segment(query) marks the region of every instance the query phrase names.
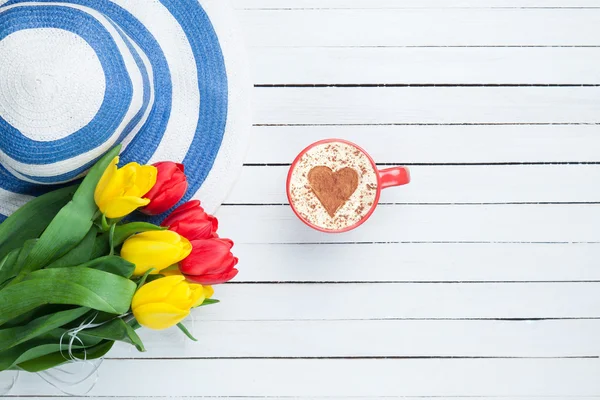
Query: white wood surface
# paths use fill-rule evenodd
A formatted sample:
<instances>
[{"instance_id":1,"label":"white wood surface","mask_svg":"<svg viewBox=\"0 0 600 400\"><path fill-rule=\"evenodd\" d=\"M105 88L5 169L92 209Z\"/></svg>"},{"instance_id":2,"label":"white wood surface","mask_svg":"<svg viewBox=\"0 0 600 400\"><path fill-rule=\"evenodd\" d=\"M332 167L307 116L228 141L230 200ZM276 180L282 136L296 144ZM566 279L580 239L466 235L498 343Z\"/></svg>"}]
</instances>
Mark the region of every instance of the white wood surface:
<instances>
[{"instance_id":1,"label":"white wood surface","mask_svg":"<svg viewBox=\"0 0 600 400\"><path fill-rule=\"evenodd\" d=\"M479 396L492 392L504 397L541 395L559 397L569 395L589 396L596 393L600 364L594 359L438 359L282 359L150 360L107 360L102 370L103 378L111 384L98 384L92 393L98 396L155 396L159 393L166 395L192 396L200 394L207 396L256 397L339 397L369 398L393 396L400 392L410 396ZM31 375L23 380L20 386L23 394L37 394L36 385L40 380ZM577 372L568 375L565 371Z\"/></svg>"},{"instance_id":2,"label":"white wood surface","mask_svg":"<svg viewBox=\"0 0 600 400\"><path fill-rule=\"evenodd\" d=\"M307 398L510 399L600 399L600 2L591 0L234 0L249 50L255 85L253 141L239 182L218 214L223 235L235 239L240 271L234 283L215 287L221 304L198 310L188 323L200 342L187 342L179 331L141 332L149 350L143 354L119 345L100 369L100 379L90 396L99 399L234 398ZM356 231L341 235L321 234L303 226L290 211L285 194L285 178L290 161L307 144L326 137L342 137L363 145L382 166L405 164L411 166L413 181L409 186L386 190L372 219ZM65 399L63 394L35 376L24 376L11 397Z\"/></svg>"},{"instance_id":3,"label":"white wood surface","mask_svg":"<svg viewBox=\"0 0 600 400\"><path fill-rule=\"evenodd\" d=\"M393 46L568 46L597 45L600 41L597 25L600 20L600 9L595 8L404 8L357 8L336 9L330 8L266 9L246 10L240 17L247 28L249 44L264 47L282 47ZM293 3L293 0L280 3Z\"/></svg>"},{"instance_id":4,"label":"white wood surface","mask_svg":"<svg viewBox=\"0 0 600 400\"><path fill-rule=\"evenodd\" d=\"M600 165L570 165L457 165L415 166L411 167L412 184L401 190L388 190L383 192L380 204L392 203L397 204L466 204L528 202L551 202L555 203L576 202L595 202L598 198L596 183L600 181ZM288 202L284 183L289 169L287 166L244 167L240 181L229 197L228 204L279 204ZM562 191L557 191L557 186L561 187Z\"/></svg>"},{"instance_id":5,"label":"white wood surface","mask_svg":"<svg viewBox=\"0 0 600 400\"><path fill-rule=\"evenodd\" d=\"M583 84L597 84L600 73L595 66L600 58L600 49L596 47L386 47L251 47L250 52L254 61L254 79L257 84L351 84L360 83L383 84L492 84L523 83L544 85L572 83Z\"/></svg>"},{"instance_id":6,"label":"white wood surface","mask_svg":"<svg viewBox=\"0 0 600 400\"><path fill-rule=\"evenodd\" d=\"M600 87L378 87L340 88L336 87L320 88L303 87L274 90L267 88L255 88L256 109L255 120L263 124L329 124L341 125L350 124L429 124L496 123L546 124L563 123L592 124L598 120L597 101L600 94Z\"/></svg>"},{"instance_id":7,"label":"white wood surface","mask_svg":"<svg viewBox=\"0 0 600 400\"><path fill-rule=\"evenodd\" d=\"M245 10L260 9L264 10L281 9L340 9L402 9L437 8L441 9L454 8L571 8L598 8L598 3L594 0L572 0L568 1L562 0L455 0L451 1L443 0L232 0L232 4L239 10Z\"/></svg>"},{"instance_id":8,"label":"white wood surface","mask_svg":"<svg viewBox=\"0 0 600 400\"><path fill-rule=\"evenodd\" d=\"M342 137L352 141L361 143L379 163L430 164L467 164L478 163L486 165L493 163L581 163L597 161L600 150L600 138L597 125L502 124L496 125L485 124L423 125L388 124L384 125L342 126L338 125L322 126L254 126L252 143L246 161L251 164L278 163L289 164L297 154L298 150L321 138L328 137Z\"/></svg>"}]
</instances>

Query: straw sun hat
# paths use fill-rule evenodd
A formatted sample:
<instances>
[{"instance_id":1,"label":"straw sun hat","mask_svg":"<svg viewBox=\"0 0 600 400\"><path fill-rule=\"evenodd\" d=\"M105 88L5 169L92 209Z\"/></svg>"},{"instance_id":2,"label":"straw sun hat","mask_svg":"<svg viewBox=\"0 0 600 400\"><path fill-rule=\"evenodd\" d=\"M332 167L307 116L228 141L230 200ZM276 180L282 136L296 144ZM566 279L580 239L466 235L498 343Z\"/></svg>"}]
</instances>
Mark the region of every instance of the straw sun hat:
<instances>
[{"instance_id":1,"label":"straw sun hat","mask_svg":"<svg viewBox=\"0 0 600 400\"><path fill-rule=\"evenodd\" d=\"M30 199L59 184L76 179L113 145L123 143L122 162L152 163L163 159L185 163L190 188L186 198L201 198L206 208L211 212L223 201L241 166L249 128L248 83L242 50L231 20L231 13L226 0L63 0L47 1L0 0L0 222Z\"/></svg>"}]
</instances>

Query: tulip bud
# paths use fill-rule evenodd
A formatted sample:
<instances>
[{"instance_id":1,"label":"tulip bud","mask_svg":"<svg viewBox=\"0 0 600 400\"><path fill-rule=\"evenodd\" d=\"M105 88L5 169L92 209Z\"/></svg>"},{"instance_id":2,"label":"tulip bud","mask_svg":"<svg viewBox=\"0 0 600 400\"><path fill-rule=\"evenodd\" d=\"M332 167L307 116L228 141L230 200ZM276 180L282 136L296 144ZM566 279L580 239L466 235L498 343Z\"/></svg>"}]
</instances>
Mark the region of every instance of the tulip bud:
<instances>
[{"instance_id":1,"label":"tulip bud","mask_svg":"<svg viewBox=\"0 0 600 400\"><path fill-rule=\"evenodd\" d=\"M162 330L173 326L179 323L189 315L190 309L200 305L214 293L210 286L204 287L200 285L187 283L183 276L171 276L164 278L158 279L144 285L135 293L131 305L133 314L140 325L156 330Z\"/></svg>"},{"instance_id":2,"label":"tulip bud","mask_svg":"<svg viewBox=\"0 0 600 400\"><path fill-rule=\"evenodd\" d=\"M130 163L119 169L117 165L119 161L119 157L115 157L104 172L95 190L94 197L96 203L100 210L105 214L107 218L120 218L129 214L138 208L149 204L150 200L142 197L148 193L156 183L157 175L157 169L153 166L142 166L136 163Z\"/></svg>"},{"instance_id":3,"label":"tulip bud","mask_svg":"<svg viewBox=\"0 0 600 400\"><path fill-rule=\"evenodd\" d=\"M157 168L158 173L156 183L152 189L144 196L149 199L150 203L144 208L139 210L148 215L157 215L165 212L177 204L183 198L188 186L183 164L171 162L160 162L152 165Z\"/></svg>"},{"instance_id":4,"label":"tulip bud","mask_svg":"<svg viewBox=\"0 0 600 400\"><path fill-rule=\"evenodd\" d=\"M192 240L191 242L193 249L189 256L179 263L179 268L188 280L206 285L223 283L232 279L237 275L238 271L235 267L238 262L238 258L234 257L230 250L234 243L228 239L213 238L205 240Z\"/></svg>"},{"instance_id":5,"label":"tulip bud","mask_svg":"<svg viewBox=\"0 0 600 400\"><path fill-rule=\"evenodd\" d=\"M157 274L162 270L182 260L188 256L192 249L191 243L185 238L172 231L150 231L137 234L132 236L125 241L121 250L121 257L135 265L134 276L142 276L147 271L153 268L153 274Z\"/></svg>"},{"instance_id":6,"label":"tulip bud","mask_svg":"<svg viewBox=\"0 0 600 400\"><path fill-rule=\"evenodd\" d=\"M176 209L163 221L161 225L168 228L172 231L176 232L190 240L207 239L217 237L216 232L218 228L218 221L214 216L207 214L201 206L199 200L192 200L180 206Z\"/></svg>"}]
</instances>

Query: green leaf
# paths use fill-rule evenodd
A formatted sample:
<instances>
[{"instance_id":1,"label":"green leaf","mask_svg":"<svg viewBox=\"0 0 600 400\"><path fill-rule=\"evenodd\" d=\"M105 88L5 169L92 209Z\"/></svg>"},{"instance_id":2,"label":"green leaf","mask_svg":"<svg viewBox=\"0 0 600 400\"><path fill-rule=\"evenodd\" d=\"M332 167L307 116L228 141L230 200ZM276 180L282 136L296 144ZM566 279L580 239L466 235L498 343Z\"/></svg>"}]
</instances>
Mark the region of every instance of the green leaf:
<instances>
[{"instance_id":1,"label":"green leaf","mask_svg":"<svg viewBox=\"0 0 600 400\"><path fill-rule=\"evenodd\" d=\"M57 353L53 353L23 362L18 365L18 369L33 373L44 371L63 365L69 361L64 355L59 352Z\"/></svg>"},{"instance_id":2,"label":"green leaf","mask_svg":"<svg viewBox=\"0 0 600 400\"><path fill-rule=\"evenodd\" d=\"M18 364L44 356L50 354L64 351L69 349L69 338L62 336L64 330L56 330L56 331L34 340L29 341L1 352L0 353L0 372L9 369ZM75 340L70 348L76 350L94 346L102 341L95 338L90 338L89 341L83 341L83 346L80 341ZM62 337L64 342L60 343Z\"/></svg>"},{"instance_id":3,"label":"green leaf","mask_svg":"<svg viewBox=\"0 0 600 400\"><path fill-rule=\"evenodd\" d=\"M98 257L107 256L110 254L110 250L109 239L107 234L102 234L97 236L94 245L92 252L91 259L100 258Z\"/></svg>"},{"instance_id":4,"label":"green leaf","mask_svg":"<svg viewBox=\"0 0 600 400\"><path fill-rule=\"evenodd\" d=\"M73 196L72 200L60 210L41 236L37 243L27 257L26 266L8 286L18 284L28 273L40 269L66 254L82 240L90 230L93 224L93 219L98 209L95 203L94 196L95 189L102 175L114 157L118 154L122 146L118 145L110 151L101 159L91 169Z\"/></svg>"},{"instance_id":5,"label":"green leaf","mask_svg":"<svg viewBox=\"0 0 600 400\"><path fill-rule=\"evenodd\" d=\"M94 246L97 234L97 229L92 226L92 227L80 243L62 257L47 266L46 268L56 268L77 266L90 260L92 251Z\"/></svg>"},{"instance_id":6,"label":"green leaf","mask_svg":"<svg viewBox=\"0 0 600 400\"><path fill-rule=\"evenodd\" d=\"M11 284L15 284L19 282L29 273L40 269L63 256L76 246L88 233L92 227L92 223L85 214L79 213L76 203L71 202L62 209L40 238L36 246L30 253L26 262L26 266Z\"/></svg>"},{"instance_id":7,"label":"green leaf","mask_svg":"<svg viewBox=\"0 0 600 400\"><path fill-rule=\"evenodd\" d=\"M113 245L115 249L122 244L131 236L137 233L152 231L166 230L167 228L162 227L148 223L142 222L134 222L116 226L113 238ZM98 236L92 254L92 258L96 258L104 255L108 255L110 251L109 236L108 232Z\"/></svg>"},{"instance_id":8,"label":"green leaf","mask_svg":"<svg viewBox=\"0 0 600 400\"><path fill-rule=\"evenodd\" d=\"M138 351L142 352L146 351L142 341L133 328L126 323L121 318L117 318L109 322L98 327L92 329L81 331L78 336L83 338L85 337L89 337L105 339L116 341L120 341L134 345Z\"/></svg>"},{"instance_id":9,"label":"green leaf","mask_svg":"<svg viewBox=\"0 0 600 400\"><path fill-rule=\"evenodd\" d=\"M178 323L177 326L189 339L196 342L198 341L189 331L183 324L184 323Z\"/></svg>"},{"instance_id":10,"label":"green leaf","mask_svg":"<svg viewBox=\"0 0 600 400\"><path fill-rule=\"evenodd\" d=\"M38 239L31 239L26 241L25 240L23 247L19 250L18 256L15 263L10 267L11 271L6 270L7 274L10 272L10 276L7 276L7 280L13 278L19 274L24 268L26 260L29 254L36 244ZM5 280L3 283L7 281Z\"/></svg>"},{"instance_id":11,"label":"green leaf","mask_svg":"<svg viewBox=\"0 0 600 400\"><path fill-rule=\"evenodd\" d=\"M49 354L54 353L58 351L67 349L67 346L56 343L48 343L35 345L32 343L26 343L19 346L0 352L0 372L10 369L15 365L30 360Z\"/></svg>"},{"instance_id":12,"label":"green leaf","mask_svg":"<svg viewBox=\"0 0 600 400\"><path fill-rule=\"evenodd\" d=\"M127 278L131 277L135 268L135 265L117 256L108 256L93 260L78 266L78 268L91 268ZM45 306L41 308L35 309L27 313L22 315L6 324L4 326L18 326L29 322L38 317L57 312L62 311L60 308L66 308L63 306L55 306Z\"/></svg>"},{"instance_id":13,"label":"green leaf","mask_svg":"<svg viewBox=\"0 0 600 400\"><path fill-rule=\"evenodd\" d=\"M59 305L46 305L36 308L17 317L4 324L2 328L9 328L16 327L27 324L37 318L47 315L53 314L57 312L64 311L71 308L71 306Z\"/></svg>"},{"instance_id":14,"label":"green leaf","mask_svg":"<svg viewBox=\"0 0 600 400\"><path fill-rule=\"evenodd\" d=\"M0 262L0 290L5 282L17 275L18 272L17 267L17 262L21 249L17 248L8 253Z\"/></svg>"},{"instance_id":15,"label":"green leaf","mask_svg":"<svg viewBox=\"0 0 600 400\"><path fill-rule=\"evenodd\" d=\"M220 300L214 299L205 299L201 305L199 307L212 305L220 302Z\"/></svg>"},{"instance_id":16,"label":"green leaf","mask_svg":"<svg viewBox=\"0 0 600 400\"><path fill-rule=\"evenodd\" d=\"M37 318L26 325L10 328L0 330L0 352L15 346L60 327L79 318L90 310L84 307L79 307L74 309L68 310Z\"/></svg>"},{"instance_id":17,"label":"green leaf","mask_svg":"<svg viewBox=\"0 0 600 400\"><path fill-rule=\"evenodd\" d=\"M58 268L41 270L31 273L23 282L4 288L0 293L0 326L9 321L40 306L47 304L61 304L82 306L118 315L124 314L129 310L132 298L136 289L135 283L130 280L117 275L89 268Z\"/></svg>"},{"instance_id":18,"label":"green leaf","mask_svg":"<svg viewBox=\"0 0 600 400\"><path fill-rule=\"evenodd\" d=\"M0 259L4 258L8 253L15 249L22 247L26 240L39 237L61 208L65 206L71 199L78 186L72 186L48 193L31 200L14 213L0 225Z\"/></svg>"},{"instance_id":19,"label":"green leaf","mask_svg":"<svg viewBox=\"0 0 600 400\"><path fill-rule=\"evenodd\" d=\"M13 264L9 266L7 265L4 272L0 271L0 275L2 283L6 282L6 280L10 279L18 275L18 274L23 268L28 255L32 249L35 245L38 239L32 239L25 241L23 246L19 251L16 259ZM12 251L8 256L9 256L17 250Z\"/></svg>"},{"instance_id":20,"label":"green leaf","mask_svg":"<svg viewBox=\"0 0 600 400\"><path fill-rule=\"evenodd\" d=\"M28 372L38 372L50 369L61 365L68 362L60 352L50 354L18 364L19 368ZM74 356L80 359L84 359L91 360L101 358L109 352L115 343L114 341L104 341L96 345L86 349L85 353L81 351L72 352Z\"/></svg>"},{"instance_id":21,"label":"green leaf","mask_svg":"<svg viewBox=\"0 0 600 400\"><path fill-rule=\"evenodd\" d=\"M128 261L118 256L107 256L103 257L97 258L79 266L82 268L89 268L98 270L121 276L125 278L129 278L132 276L135 269L135 264L131 263Z\"/></svg>"},{"instance_id":22,"label":"green leaf","mask_svg":"<svg viewBox=\"0 0 600 400\"><path fill-rule=\"evenodd\" d=\"M141 328L141 326L138 321L134 318L128 322L128 325L132 327L132 329L136 330Z\"/></svg>"}]
</instances>

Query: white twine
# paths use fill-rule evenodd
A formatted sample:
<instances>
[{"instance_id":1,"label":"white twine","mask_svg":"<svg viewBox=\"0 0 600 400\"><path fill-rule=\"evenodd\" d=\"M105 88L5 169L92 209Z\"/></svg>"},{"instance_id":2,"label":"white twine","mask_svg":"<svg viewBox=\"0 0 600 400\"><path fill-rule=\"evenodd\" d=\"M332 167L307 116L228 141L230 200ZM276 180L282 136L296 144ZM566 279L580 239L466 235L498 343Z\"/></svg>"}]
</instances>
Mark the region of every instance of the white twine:
<instances>
[{"instance_id":1,"label":"white twine","mask_svg":"<svg viewBox=\"0 0 600 400\"><path fill-rule=\"evenodd\" d=\"M102 359L99 359L94 362L90 361L83 362L79 361L71 363L82 365L80 366L91 366L89 373L84 373L83 377L77 377L77 373L75 372L68 371L62 368L54 368L53 370L38 372L37 375L39 376L52 386L65 394L72 396L83 396L88 394L96 385L99 379L98 369L102 363ZM81 385L87 381L93 376L94 376L88 387L83 387L80 391L78 385ZM75 381L69 381L59 376L59 373L75 379Z\"/></svg>"},{"instance_id":2,"label":"white twine","mask_svg":"<svg viewBox=\"0 0 600 400\"><path fill-rule=\"evenodd\" d=\"M87 359L87 350L84 348L79 351L83 351L83 358L75 356L73 347L77 344L84 346L83 340L77 336L83 331L101 326L113 320L100 323L93 323L99 314L96 314L85 320L77 327L70 329L62 334L59 342L61 346L60 353L67 361L67 365L75 365L80 368L76 371L70 371L64 367L57 367L47 371L37 372L39 376L55 388L68 395L77 396L87 395L95 386L99 379L98 369L102 363L102 359L90 360ZM88 382L89 386L84 387L79 390L79 386L89 380L93 376L92 382ZM90 371L80 374L84 367L90 367ZM66 339L68 339L67 348L63 351L62 347ZM128 314L124 314L115 318L122 318L128 316Z\"/></svg>"},{"instance_id":3,"label":"white twine","mask_svg":"<svg viewBox=\"0 0 600 400\"><path fill-rule=\"evenodd\" d=\"M77 336L80 332L86 329L94 328L102 325L103 324L93 324L93 321L97 318L98 314L97 312L96 314L92 316L90 321L84 320L80 325L80 326L64 332L61 336L59 343L60 345L60 352L63 357L67 360L71 362L83 361L87 361L87 352L84 346L84 342ZM73 353L73 346L76 340L83 348L84 359L77 358ZM66 357L63 351L63 342L65 335L69 337L68 348L68 357Z\"/></svg>"},{"instance_id":4,"label":"white twine","mask_svg":"<svg viewBox=\"0 0 600 400\"><path fill-rule=\"evenodd\" d=\"M94 360L87 360L87 352L85 348L81 349L83 352L83 359L75 356L73 347L77 343L83 347L84 343L82 339L78 337L78 334L85 330L95 328L103 325L113 320L94 324L94 320L98 317L98 312L96 314L85 320L77 327L66 331L61 336L59 341L61 354L69 364L84 368L82 367L91 366L90 370L81 375L81 368L77 371L70 371L63 367L56 367L49 371L41 371L36 374L54 387L67 395L80 396L88 394L95 386L99 378L97 371L102 363L102 359ZM13 375L9 382L4 385L0 378L0 395L6 395L13 389L19 376L19 371L6 371L1 374L2 378L8 378L12 372ZM94 379L90 383L86 390L80 391L70 389L87 381L94 374ZM64 342L68 338L67 348L63 349ZM127 313L116 318L127 317Z\"/></svg>"}]
</instances>

